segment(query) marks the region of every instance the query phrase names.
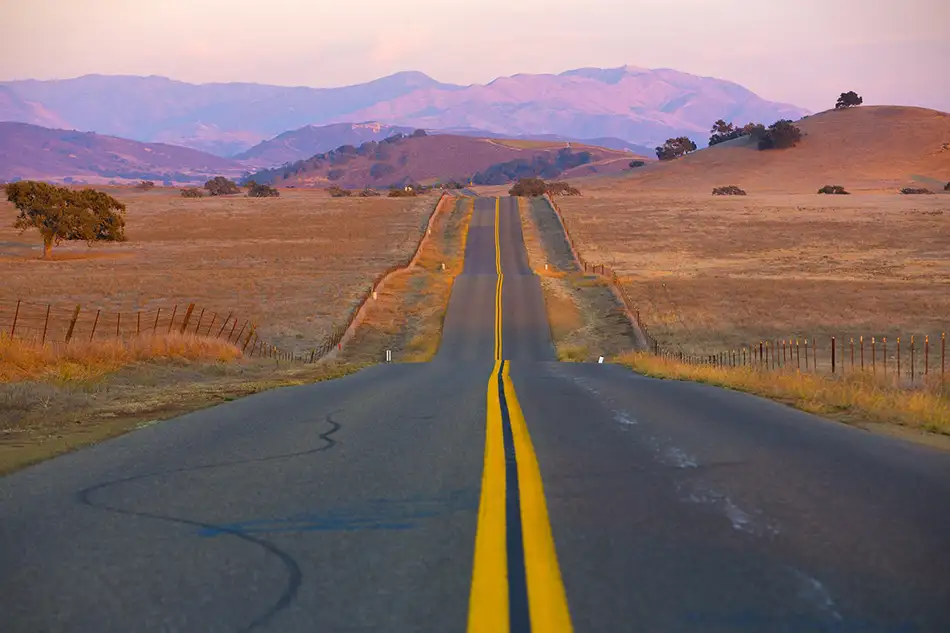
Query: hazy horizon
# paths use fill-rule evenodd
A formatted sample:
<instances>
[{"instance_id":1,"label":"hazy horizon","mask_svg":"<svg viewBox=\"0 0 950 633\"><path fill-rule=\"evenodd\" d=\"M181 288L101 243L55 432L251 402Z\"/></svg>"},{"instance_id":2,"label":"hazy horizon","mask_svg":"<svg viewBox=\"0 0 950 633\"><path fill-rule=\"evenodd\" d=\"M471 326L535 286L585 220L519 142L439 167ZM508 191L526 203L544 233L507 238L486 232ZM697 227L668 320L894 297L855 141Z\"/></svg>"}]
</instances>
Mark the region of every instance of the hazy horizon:
<instances>
[{"instance_id":1,"label":"hazy horizon","mask_svg":"<svg viewBox=\"0 0 950 633\"><path fill-rule=\"evenodd\" d=\"M332 87L357 84L404 71L420 71L441 82L468 85L518 73L559 73L581 67L613 68L625 65L674 70L733 81L768 99L818 111L830 108L839 92L856 89L869 104L915 105L950 111L950 83L944 66L950 57L950 4L937 0L908 0L898 6L855 0L803 0L793 5L742 0L679 0L659 4L649 1L589 0L581 7L569 0L525 0L510 8L505 0L485 0L476 8L432 0L404 0L396 11L384 0L320 6L288 0L273 0L264 12L248 0L169 0L151 6L117 0L36 0L8 6L7 35L0 43L0 80L65 79L89 74L159 76L192 83L244 82L291 86ZM487 23L472 18L498 16Z\"/></svg>"}]
</instances>

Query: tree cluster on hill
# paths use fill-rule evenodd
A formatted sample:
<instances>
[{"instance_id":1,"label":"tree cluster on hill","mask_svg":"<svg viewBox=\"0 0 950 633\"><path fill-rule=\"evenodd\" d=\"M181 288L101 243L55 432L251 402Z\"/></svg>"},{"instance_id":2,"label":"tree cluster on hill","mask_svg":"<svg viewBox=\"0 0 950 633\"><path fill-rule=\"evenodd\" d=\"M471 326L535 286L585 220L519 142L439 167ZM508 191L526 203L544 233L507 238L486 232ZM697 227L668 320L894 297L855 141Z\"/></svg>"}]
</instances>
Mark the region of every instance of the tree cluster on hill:
<instances>
[{"instance_id":1,"label":"tree cluster on hill","mask_svg":"<svg viewBox=\"0 0 950 633\"><path fill-rule=\"evenodd\" d=\"M765 128L761 124L757 124L751 122L743 126L737 126L730 122L728 124L724 119L719 119L713 125L710 131L709 146L713 146L720 143L752 134L758 128Z\"/></svg>"},{"instance_id":2,"label":"tree cluster on hill","mask_svg":"<svg viewBox=\"0 0 950 633\"><path fill-rule=\"evenodd\" d=\"M331 197L349 197L353 194L350 190L344 189L338 186L330 186L327 190Z\"/></svg>"},{"instance_id":3,"label":"tree cluster on hill","mask_svg":"<svg viewBox=\"0 0 950 633\"><path fill-rule=\"evenodd\" d=\"M21 181L7 184L4 188L7 198L19 211L12 227L24 231L34 228L39 231L44 243L44 259L49 259L54 245L65 241L85 241L90 244L96 241L125 241L125 205L107 194L91 189L73 190L35 181Z\"/></svg>"},{"instance_id":4,"label":"tree cluster on hill","mask_svg":"<svg viewBox=\"0 0 950 633\"><path fill-rule=\"evenodd\" d=\"M181 190L180 193L181 197L188 198L200 198L204 196L204 194L202 190L195 187L190 187Z\"/></svg>"},{"instance_id":5,"label":"tree cluster on hill","mask_svg":"<svg viewBox=\"0 0 950 633\"><path fill-rule=\"evenodd\" d=\"M697 150L697 145L690 138L684 137L671 138L666 141L663 146L656 147L655 149L658 159L662 161L669 161Z\"/></svg>"},{"instance_id":6,"label":"tree cluster on hill","mask_svg":"<svg viewBox=\"0 0 950 633\"><path fill-rule=\"evenodd\" d=\"M565 182L556 182L546 183L543 179L531 177L520 179L509 191L509 195L520 197L536 197L544 195L546 193L550 195L562 195L577 196L581 195L580 191L572 186Z\"/></svg>"},{"instance_id":7,"label":"tree cluster on hill","mask_svg":"<svg viewBox=\"0 0 950 633\"><path fill-rule=\"evenodd\" d=\"M236 183L222 176L218 176L209 180L204 184L204 188L209 191L209 195L213 196L230 195L240 193L240 189Z\"/></svg>"},{"instance_id":8,"label":"tree cluster on hill","mask_svg":"<svg viewBox=\"0 0 950 633\"><path fill-rule=\"evenodd\" d=\"M933 192L925 188L909 188L902 188L900 191L901 194L908 195L932 195Z\"/></svg>"},{"instance_id":9,"label":"tree cluster on hill","mask_svg":"<svg viewBox=\"0 0 950 633\"><path fill-rule=\"evenodd\" d=\"M565 171L592 162L592 155L589 151L574 152L570 149L564 147L555 155L553 162L548 156L538 155L530 159L518 159L492 165L472 177L472 182L477 185L497 185L525 178L555 178Z\"/></svg>"},{"instance_id":10,"label":"tree cluster on hill","mask_svg":"<svg viewBox=\"0 0 950 633\"><path fill-rule=\"evenodd\" d=\"M786 149L794 146L801 140L802 136L801 130L790 120L783 119L775 122L767 128L760 125L755 126L751 133L753 139L757 140L759 150L778 149Z\"/></svg>"},{"instance_id":11,"label":"tree cluster on hill","mask_svg":"<svg viewBox=\"0 0 950 633\"><path fill-rule=\"evenodd\" d=\"M243 182L251 180L264 184L274 184L279 180L287 180L311 171L319 170L328 165L336 167L344 165L356 156L368 156L377 161L387 161L391 156L391 148L411 137L401 133L397 133L381 141L366 141L358 147L351 145L343 145L335 149L312 156L307 159L285 164L281 166L263 170L247 175ZM331 170L336 179L341 178L345 171L341 169ZM410 136L416 138L426 136L425 130L418 130ZM378 177L385 177L385 173Z\"/></svg>"},{"instance_id":12,"label":"tree cluster on hill","mask_svg":"<svg viewBox=\"0 0 950 633\"><path fill-rule=\"evenodd\" d=\"M848 91L850 92L841 93L836 103L835 108L836 110L845 109L863 104L863 98L853 91Z\"/></svg>"}]
</instances>

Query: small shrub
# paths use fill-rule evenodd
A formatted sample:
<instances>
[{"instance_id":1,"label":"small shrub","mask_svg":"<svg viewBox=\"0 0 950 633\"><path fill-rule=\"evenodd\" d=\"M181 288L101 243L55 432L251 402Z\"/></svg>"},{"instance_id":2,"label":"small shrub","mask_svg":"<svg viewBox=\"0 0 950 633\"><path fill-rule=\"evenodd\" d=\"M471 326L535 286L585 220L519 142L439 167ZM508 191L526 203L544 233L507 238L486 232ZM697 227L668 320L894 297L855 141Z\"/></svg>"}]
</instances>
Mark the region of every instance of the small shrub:
<instances>
[{"instance_id":1,"label":"small shrub","mask_svg":"<svg viewBox=\"0 0 950 633\"><path fill-rule=\"evenodd\" d=\"M181 197L186 198L200 198L204 196L204 192L196 187L191 187L180 190Z\"/></svg>"},{"instance_id":2,"label":"small shrub","mask_svg":"<svg viewBox=\"0 0 950 633\"><path fill-rule=\"evenodd\" d=\"M547 190L546 183L541 178L521 178L509 191L509 195L520 197L535 197L542 196Z\"/></svg>"},{"instance_id":3,"label":"small shrub","mask_svg":"<svg viewBox=\"0 0 950 633\"><path fill-rule=\"evenodd\" d=\"M713 195L747 195L746 192L737 186L733 185L729 185L731 186L726 186L714 188L712 192Z\"/></svg>"},{"instance_id":4,"label":"small shrub","mask_svg":"<svg viewBox=\"0 0 950 633\"><path fill-rule=\"evenodd\" d=\"M565 182L553 182L546 185L546 192L551 195L580 196L581 194L579 190Z\"/></svg>"},{"instance_id":5,"label":"small shrub","mask_svg":"<svg viewBox=\"0 0 950 633\"><path fill-rule=\"evenodd\" d=\"M428 135L424 129L416 129L411 135L412 138L416 138L425 137Z\"/></svg>"},{"instance_id":6,"label":"small shrub","mask_svg":"<svg viewBox=\"0 0 950 633\"><path fill-rule=\"evenodd\" d=\"M845 190L844 186L836 185L826 185L819 189L817 194L844 195L849 195L849 192Z\"/></svg>"},{"instance_id":7,"label":"small shrub","mask_svg":"<svg viewBox=\"0 0 950 633\"><path fill-rule=\"evenodd\" d=\"M407 189L403 188L394 188L389 190L388 197L394 198L401 197L413 197L417 196L417 192L411 188Z\"/></svg>"},{"instance_id":8,"label":"small shrub","mask_svg":"<svg viewBox=\"0 0 950 633\"><path fill-rule=\"evenodd\" d=\"M147 180L143 180L135 186L136 189L143 190L149 190L155 187L155 182Z\"/></svg>"},{"instance_id":9,"label":"small shrub","mask_svg":"<svg viewBox=\"0 0 950 633\"><path fill-rule=\"evenodd\" d=\"M330 196L335 198L344 197L349 197L353 194L351 191L337 186L332 186L327 189Z\"/></svg>"},{"instance_id":10,"label":"small shrub","mask_svg":"<svg viewBox=\"0 0 950 633\"><path fill-rule=\"evenodd\" d=\"M629 163L629 167L632 168L637 168L642 167L646 165L646 162L642 160L634 160Z\"/></svg>"},{"instance_id":11,"label":"small shrub","mask_svg":"<svg viewBox=\"0 0 950 633\"><path fill-rule=\"evenodd\" d=\"M236 183L224 177L219 176L209 180L205 183L204 188L208 190L210 195L213 196L228 195L240 193L240 190Z\"/></svg>"},{"instance_id":12,"label":"small shrub","mask_svg":"<svg viewBox=\"0 0 950 633\"><path fill-rule=\"evenodd\" d=\"M949 182L945 185L944 190L946 191L950 191L950 182Z\"/></svg>"},{"instance_id":13,"label":"small shrub","mask_svg":"<svg viewBox=\"0 0 950 633\"><path fill-rule=\"evenodd\" d=\"M933 192L925 188L902 188L900 192L901 194L910 195L923 195L932 194Z\"/></svg>"},{"instance_id":14,"label":"small shrub","mask_svg":"<svg viewBox=\"0 0 950 633\"><path fill-rule=\"evenodd\" d=\"M264 184L260 184L254 183L248 190L247 196L250 197L262 198L267 197L279 197L279 191L271 186Z\"/></svg>"},{"instance_id":15,"label":"small shrub","mask_svg":"<svg viewBox=\"0 0 950 633\"><path fill-rule=\"evenodd\" d=\"M382 195L377 191L370 188L366 188L359 192L359 197L376 197Z\"/></svg>"},{"instance_id":16,"label":"small shrub","mask_svg":"<svg viewBox=\"0 0 950 633\"><path fill-rule=\"evenodd\" d=\"M758 150L779 149L784 149L792 147L798 143L802 137L800 129L789 120L779 120L773 124L766 130L763 131L757 130L753 133L758 136Z\"/></svg>"}]
</instances>

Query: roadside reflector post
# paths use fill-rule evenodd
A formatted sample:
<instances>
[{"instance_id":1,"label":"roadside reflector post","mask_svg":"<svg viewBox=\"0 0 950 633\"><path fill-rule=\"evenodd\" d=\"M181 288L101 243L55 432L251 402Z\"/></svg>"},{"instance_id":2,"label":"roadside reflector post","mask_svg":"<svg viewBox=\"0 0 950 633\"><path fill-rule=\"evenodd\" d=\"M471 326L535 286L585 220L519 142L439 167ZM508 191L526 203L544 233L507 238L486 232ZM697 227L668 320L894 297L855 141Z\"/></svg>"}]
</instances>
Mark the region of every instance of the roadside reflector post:
<instances>
[{"instance_id":1,"label":"roadside reflector post","mask_svg":"<svg viewBox=\"0 0 950 633\"><path fill-rule=\"evenodd\" d=\"M604 356L599 356L598 363L599 364L603 364L605 359Z\"/></svg>"},{"instance_id":2,"label":"roadside reflector post","mask_svg":"<svg viewBox=\"0 0 950 633\"><path fill-rule=\"evenodd\" d=\"M378 296L377 291L374 290L372 294L372 297L374 301L377 300Z\"/></svg>"},{"instance_id":3,"label":"roadside reflector post","mask_svg":"<svg viewBox=\"0 0 950 633\"><path fill-rule=\"evenodd\" d=\"M446 269L445 263L443 261L441 264L441 270L445 271Z\"/></svg>"},{"instance_id":4,"label":"roadside reflector post","mask_svg":"<svg viewBox=\"0 0 950 633\"><path fill-rule=\"evenodd\" d=\"M387 363L392 362L392 354L391 350L387 349L386 352L386 361Z\"/></svg>"}]
</instances>

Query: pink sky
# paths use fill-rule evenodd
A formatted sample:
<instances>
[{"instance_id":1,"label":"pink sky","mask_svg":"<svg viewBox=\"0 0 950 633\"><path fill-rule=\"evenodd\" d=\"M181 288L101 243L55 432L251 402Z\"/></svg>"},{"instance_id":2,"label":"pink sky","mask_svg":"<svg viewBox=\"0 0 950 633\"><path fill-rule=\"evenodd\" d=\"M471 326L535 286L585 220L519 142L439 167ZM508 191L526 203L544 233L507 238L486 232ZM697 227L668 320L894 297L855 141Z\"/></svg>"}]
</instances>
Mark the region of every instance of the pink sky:
<instances>
[{"instance_id":1,"label":"pink sky","mask_svg":"<svg viewBox=\"0 0 950 633\"><path fill-rule=\"evenodd\" d=\"M950 0L797 0L465 0L371 0L340 2L285 0L3 0L4 37L0 39L0 79L65 78L89 73L162 75L190 82L248 81L286 85L333 86L363 82L401 70L420 70L442 81L468 84L520 72L558 72L582 66L616 67L626 64L652 68L664 67L736 81L767 98L821 111L832 105L838 93L853 89L864 95L866 103L919 105L950 111Z\"/></svg>"}]
</instances>

